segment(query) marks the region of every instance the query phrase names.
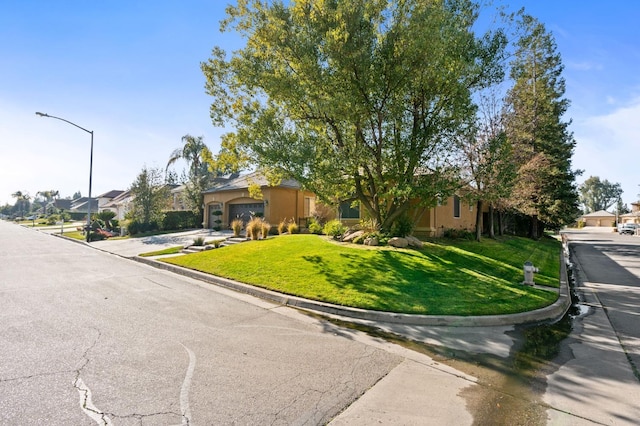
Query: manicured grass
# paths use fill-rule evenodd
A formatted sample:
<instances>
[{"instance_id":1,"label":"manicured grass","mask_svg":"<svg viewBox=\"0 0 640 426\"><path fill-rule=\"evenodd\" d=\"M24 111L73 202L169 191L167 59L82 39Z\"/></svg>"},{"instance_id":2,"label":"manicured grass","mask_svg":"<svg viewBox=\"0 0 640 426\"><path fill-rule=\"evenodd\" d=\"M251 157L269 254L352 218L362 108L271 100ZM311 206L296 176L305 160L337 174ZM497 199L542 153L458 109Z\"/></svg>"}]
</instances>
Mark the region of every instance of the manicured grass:
<instances>
[{"instance_id":1,"label":"manicured grass","mask_svg":"<svg viewBox=\"0 0 640 426\"><path fill-rule=\"evenodd\" d=\"M556 293L521 285L523 279L522 263L529 259L544 272L536 275L536 282L558 287L560 242L550 240L536 242L521 238L506 238L500 241L485 240L481 243L464 241L427 243L422 250L397 249L389 247L371 248L339 243L314 235L288 235L245 243L185 256L169 258L163 261L281 292L336 304L368 309L404 313L442 315L484 315L522 312L549 305L557 299Z\"/></svg>"},{"instance_id":2,"label":"manicured grass","mask_svg":"<svg viewBox=\"0 0 640 426\"><path fill-rule=\"evenodd\" d=\"M171 247L161 250L155 251L139 254L139 256L144 257L149 257L163 255L180 253L183 248L184 247L180 245L180 246Z\"/></svg>"},{"instance_id":3,"label":"manicured grass","mask_svg":"<svg viewBox=\"0 0 640 426\"><path fill-rule=\"evenodd\" d=\"M65 231L63 235L66 237L67 237L79 240L86 240L86 234L84 234L80 231L75 230L73 231L67 232Z\"/></svg>"}]
</instances>

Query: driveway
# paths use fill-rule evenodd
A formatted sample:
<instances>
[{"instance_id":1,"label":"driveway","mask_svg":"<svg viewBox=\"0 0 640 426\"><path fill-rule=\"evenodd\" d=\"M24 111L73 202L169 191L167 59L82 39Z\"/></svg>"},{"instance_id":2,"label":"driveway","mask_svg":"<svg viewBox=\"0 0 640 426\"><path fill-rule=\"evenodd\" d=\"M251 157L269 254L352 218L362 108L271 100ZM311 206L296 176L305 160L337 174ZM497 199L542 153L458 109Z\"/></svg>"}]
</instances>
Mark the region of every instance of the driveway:
<instances>
[{"instance_id":1,"label":"driveway","mask_svg":"<svg viewBox=\"0 0 640 426\"><path fill-rule=\"evenodd\" d=\"M195 238L202 237L206 240L212 240L218 238L224 238L232 235L231 231L216 231L204 229L186 231L145 237L122 239L123 240L113 239L91 242L90 245L95 248L106 251L126 257L130 257L138 255L142 253L160 250L179 245L183 245L192 244Z\"/></svg>"}]
</instances>

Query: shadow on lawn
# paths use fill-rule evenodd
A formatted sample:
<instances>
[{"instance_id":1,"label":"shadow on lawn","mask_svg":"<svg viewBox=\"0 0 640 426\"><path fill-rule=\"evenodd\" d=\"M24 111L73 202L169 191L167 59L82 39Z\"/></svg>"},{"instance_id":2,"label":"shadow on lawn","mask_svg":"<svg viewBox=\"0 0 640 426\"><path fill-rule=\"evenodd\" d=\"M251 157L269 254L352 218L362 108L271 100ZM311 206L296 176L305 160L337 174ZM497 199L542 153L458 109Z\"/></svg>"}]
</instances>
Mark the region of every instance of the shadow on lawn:
<instances>
[{"instance_id":1,"label":"shadow on lawn","mask_svg":"<svg viewBox=\"0 0 640 426\"><path fill-rule=\"evenodd\" d=\"M487 314L508 309L515 299L527 294L535 299L539 290L521 286L521 270L505 263L461 250L452 251L436 248L437 255L425 249L421 251L402 251L384 250L376 251L373 258L350 253L341 253L348 261L340 270L318 255L302 256L307 261L314 264L320 274L341 290L357 292L366 306L362 307L387 311L426 314L448 314L459 313L461 305L467 305L467 315ZM540 297L540 306L546 305L545 299ZM442 301L451 301L443 305Z\"/></svg>"}]
</instances>

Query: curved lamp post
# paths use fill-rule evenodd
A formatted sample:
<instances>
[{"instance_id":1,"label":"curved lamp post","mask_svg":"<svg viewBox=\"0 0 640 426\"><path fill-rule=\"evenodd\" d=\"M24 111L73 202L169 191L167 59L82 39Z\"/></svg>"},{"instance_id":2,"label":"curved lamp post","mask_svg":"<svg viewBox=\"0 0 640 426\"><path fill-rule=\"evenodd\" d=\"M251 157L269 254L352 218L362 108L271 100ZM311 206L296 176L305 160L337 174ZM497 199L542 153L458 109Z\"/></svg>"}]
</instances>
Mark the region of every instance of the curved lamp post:
<instances>
[{"instance_id":1,"label":"curved lamp post","mask_svg":"<svg viewBox=\"0 0 640 426\"><path fill-rule=\"evenodd\" d=\"M80 129L90 134L91 136L90 164L89 177L89 191L87 207L88 211L87 218L87 234L86 236L87 242L90 242L91 218L90 219L91 211L91 201L92 179L92 173L93 151L93 131L88 130L72 122L65 119L40 112L34 113L39 116L44 117L52 118L63 121Z\"/></svg>"}]
</instances>

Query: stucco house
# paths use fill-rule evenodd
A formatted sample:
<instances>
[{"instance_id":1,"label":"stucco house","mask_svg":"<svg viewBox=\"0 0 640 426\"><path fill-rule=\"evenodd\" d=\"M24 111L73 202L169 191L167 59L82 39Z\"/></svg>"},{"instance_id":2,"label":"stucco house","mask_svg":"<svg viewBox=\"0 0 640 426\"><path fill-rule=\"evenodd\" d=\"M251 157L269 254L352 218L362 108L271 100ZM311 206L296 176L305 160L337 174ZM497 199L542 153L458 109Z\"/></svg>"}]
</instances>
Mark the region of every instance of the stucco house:
<instances>
[{"instance_id":1,"label":"stucco house","mask_svg":"<svg viewBox=\"0 0 640 426\"><path fill-rule=\"evenodd\" d=\"M214 228L218 223L225 229L234 219L239 218L246 222L252 215L259 214L268 222L274 225L284 220L293 220L301 226L306 226L307 220L315 210L317 201L314 193L303 190L298 182L292 179L284 180L277 186L269 186L267 179L257 171L222 183L204 192L204 228ZM436 207L429 209L421 209L414 231L416 235L433 236L442 236L447 229L466 230L474 230L476 217L475 205L464 202L457 194ZM358 224L366 215L358 206L354 206L351 201L342 202L336 212L336 217L349 227ZM262 199L252 199L248 192L251 185L259 185L262 192Z\"/></svg>"},{"instance_id":2,"label":"stucco house","mask_svg":"<svg viewBox=\"0 0 640 426\"><path fill-rule=\"evenodd\" d=\"M632 208L632 212L625 214L619 216L619 223L633 223L640 224L640 202L636 202L638 203L631 203Z\"/></svg>"},{"instance_id":3,"label":"stucco house","mask_svg":"<svg viewBox=\"0 0 640 426\"><path fill-rule=\"evenodd\" d=\"M594 212L581 216L580 219L584 224L584 226L609 227L613 227L616 221L616 217L615 215L604 210L599 210L601 211Z\"/></svg>"},{"instance_id":4,"label":"stucco house","mask_svg":"<svg viewBox=\"0 0 640 426\"><path fill-rule=\"evenodd\" d=\"M231 222L237 218L246 222L255 214L262 215L267 222L275 225L284 220L294 220L297 224L305 221L315 209L316 195L310 192L303 190L298 182L290 179L284 180L277 186L269 186L267 179L261 173L255 172L250 174L236 177L225 181L218 181L217 185L203 192L204 198L204 228L214 228L219 220L222 227L228 227ZM262 192L262 199L252 198L249 194L249 186L259 185Z\"/></svg>"},{"instance_id":5,"label":"stucco house","mask_svg":"<svg viewBox=\"0 0 640 426\"><path fill-rule=\"evenodd\" d=\"M116 214L115 219L119 220L123 220L128 211L130 210L133 197L130 190L124 191L108 202L100 206L100 211L107 210L113 211Z\"/></svg>"}]
</instances>

